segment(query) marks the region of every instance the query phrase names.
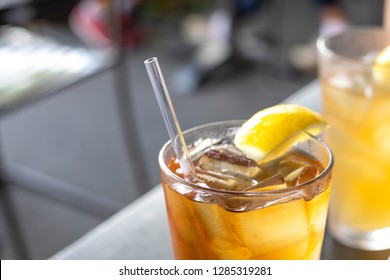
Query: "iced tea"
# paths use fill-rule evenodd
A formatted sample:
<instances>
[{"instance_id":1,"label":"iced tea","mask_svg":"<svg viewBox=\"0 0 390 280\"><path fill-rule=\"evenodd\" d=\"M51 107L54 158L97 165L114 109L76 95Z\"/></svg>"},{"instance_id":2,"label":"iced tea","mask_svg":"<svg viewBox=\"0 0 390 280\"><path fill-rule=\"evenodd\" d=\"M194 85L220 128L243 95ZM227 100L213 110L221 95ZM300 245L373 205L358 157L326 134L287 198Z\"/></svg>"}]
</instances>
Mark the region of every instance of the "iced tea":
<instances>
[{"instance_id":1,"label":"iced tea","mask_svg":"<svg viewBox=\"0 0 390 280\"><path fill-rule=\"evenodd\" d=\"M257 163L247 158L232 144L234 135L241 122L234 121L206 125L189 131L185 135L198 176L197 183L190 183L183 180L180 168L169 143L165 145L160 154L160 164L175 258L180 259L319 259L324 233L331 183L332 155L327 147L309 134L301 132L268 153L262 161Z\"/></svg>"},{"instance_id":2,"label":"iced tea","mask_svg":"<svg viewBox=\"0 0 390 280\"><path fill-rule=\"evenodd\" d=\"M332 128L326 133L326 138L333 151L337 156L336 172L334 181L336 186L333 191L333 200L332 205L335 218L347 226L361 232L390 227L390 92L385 92L379 89L374 89L374 97L367 101L362 88L352 84L350 88L342 88L337 85L335 77L329 77L323 81L324 105L324 114L332 124ZM349 78L353 84L354 78L352 74Z\"/></svg>"},{"instance_id":3,"label":"iced tea","mask_svg":"<svg viewBox=\"0 0 390 280\"><path fill-rule=\"evenodd\" d=\"M326 140L335 155L336 160L330 212L330 229L333 235L344 244L362 249L376 250L390 248L390 95L390 80L388 85L376 79L373 74L373 63L379 52L390 43L388 36L382 31L378 29L354 29L320 42L321 64L321 79L323 95L323 114L331 125L329 130L325 132Z\"/></svg>"}]
</instances>

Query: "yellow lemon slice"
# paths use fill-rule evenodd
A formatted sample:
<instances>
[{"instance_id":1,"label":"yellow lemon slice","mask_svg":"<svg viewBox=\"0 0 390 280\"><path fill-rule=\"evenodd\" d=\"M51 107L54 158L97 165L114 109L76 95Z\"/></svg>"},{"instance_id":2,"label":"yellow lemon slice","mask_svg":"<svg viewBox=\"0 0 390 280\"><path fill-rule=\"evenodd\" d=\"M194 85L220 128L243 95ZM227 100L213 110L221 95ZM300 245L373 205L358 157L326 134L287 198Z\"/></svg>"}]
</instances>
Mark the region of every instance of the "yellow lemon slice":
<instances>
[{"instance_id":1,"label":"yellow lemon slice","mask_svg":"<svg viewBox=\"0 0 390 280\"><path fill-rule=\"evenodd\" d=\"M390 86L390 45L389 45L380 52L376 58L373 65L372 70L373 75L374 79L378 84Z\"/></svg>"},{"instance_id":2,"label":"yellow lemon slice","mask_svg":"<svg viewBox=\"0 0 390 280\"><path fill-rule=\"evenodd\" d=\"M323 129L326 124L325 120L317 113L302 106L286 104L281 104L260 111L255 114L238 129L234 139L234 144L248 157L256 161L261 160L265 154L287 139L287 138L300 130L306 130L310 128L314 128L309 132L316 134Z\"/></svg>"}]
</instances>

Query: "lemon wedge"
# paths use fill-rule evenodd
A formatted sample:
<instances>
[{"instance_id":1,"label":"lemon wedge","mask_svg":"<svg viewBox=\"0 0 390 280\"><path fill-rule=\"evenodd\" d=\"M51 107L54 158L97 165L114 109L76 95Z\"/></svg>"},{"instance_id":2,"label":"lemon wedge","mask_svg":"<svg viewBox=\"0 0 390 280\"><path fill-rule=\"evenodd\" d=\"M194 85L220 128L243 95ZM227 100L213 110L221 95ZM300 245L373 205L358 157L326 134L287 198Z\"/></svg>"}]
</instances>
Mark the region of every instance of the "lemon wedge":
<instances>
[{"instance_id":1,"label":"lemon wedge","mask_svg":"<svg viewBox=\"0 0 390 280\"><path fill-rule=\"evenodd\" d=\"M373 65L372 70L373 75L374 79L378 84L383 85L390 86L390 45L389 45L380 52L376 58Z\"/></svg>"},{"instance_id":2,"label":"lemon wedge","mask_svg":"<svg viewBox=\"0 0 390 280\"><path fill-rule=\"evenodd\" d=\"M256 161L258 161L262 159L266 153L270 151L289 137L300 130L310 130L310 133L317 134L325 127L326 121L317 113L304 107L297 105L285 104L281 104L259 111L243 124L238 130L235 136L234 143L246 156Z\"/></svg>"}]
</instances>

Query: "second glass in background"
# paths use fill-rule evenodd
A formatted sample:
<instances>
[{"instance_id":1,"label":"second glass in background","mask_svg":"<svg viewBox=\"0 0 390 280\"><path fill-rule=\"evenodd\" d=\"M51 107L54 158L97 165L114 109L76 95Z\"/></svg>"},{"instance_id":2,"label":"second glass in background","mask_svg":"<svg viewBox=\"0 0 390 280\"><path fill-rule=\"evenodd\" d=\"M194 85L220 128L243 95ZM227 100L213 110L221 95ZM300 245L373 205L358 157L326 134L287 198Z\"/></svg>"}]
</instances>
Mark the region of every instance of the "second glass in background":
<instances>
[{"instance_id":1,"label":"second glass in background","mask_svg":"<svg viewBox=\"0 0 390 280\"><path fill-rule=\"evenodd\" d=\"M378 28L352 29L328 38L320 38L318 42L320 57L320 75L323 94L323 113L332 126L326 134L326 139L333 151L336 159L332 195L330 209L330 232L339 241L348 246L368 250L380 250L390 248L390 73L390 69L383 65L375 65L374 61L379 53L390 44L390 36Z\"/></svg>"}]
</instances>

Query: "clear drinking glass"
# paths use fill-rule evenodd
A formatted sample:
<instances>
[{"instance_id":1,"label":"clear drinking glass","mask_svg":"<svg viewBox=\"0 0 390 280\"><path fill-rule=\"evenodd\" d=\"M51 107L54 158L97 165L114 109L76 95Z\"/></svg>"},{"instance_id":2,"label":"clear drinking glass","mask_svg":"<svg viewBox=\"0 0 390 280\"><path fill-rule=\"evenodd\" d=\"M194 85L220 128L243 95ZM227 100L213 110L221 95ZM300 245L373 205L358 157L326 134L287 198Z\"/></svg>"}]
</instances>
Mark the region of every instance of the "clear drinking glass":
<instances>
[{"instance_id":1,"label":"clear drinking glass","mask_svg":"<svg viewBox=\"0 0 390 280\"><path fill-rule=\"evenodd\" d=\"M390 78L390 70L383 66L374 65L375 58L384 48L390 44L390 36L378 28L354 28L327 38L320 38L317 43L319 54L319 67L322 90L323 108L323 114L332 126L325 134L325 139L334 153L336 160L330 209L329 226L331 234L340 242L351 247L368 250L380 250L390 248Z\"/></svg>"},{"instance_id":2,"label":"clear drinking glass","mask_svg":"<svg viewBox=\"0 0 390 280\"><path fill-rule=\"evenodd\" d=\"M159 160L175 258L180 259L319 259L322 245L330 193L331 175L333 160L332 154L326 145L310 135L306 134L297 138L291 138L268 155L269 163L264 164L276 169L274 162L282 163L285 169L301 160L307 160L321 166L320 172L312 179L304 183L281 189L269 187L256 191L237 191L217 189L210 185L198 185L185 181L177 170L179 166L175 158L175 154L170 141L164 145L159 156ZM227 121L200 126L184 132L184 136L191 152L208 142L214 143L224 139L231 139L243 121ZM192 158L196 165L197 159ZM294 154L294 159L289 158Z\"/></svg>"}]
</instances>

